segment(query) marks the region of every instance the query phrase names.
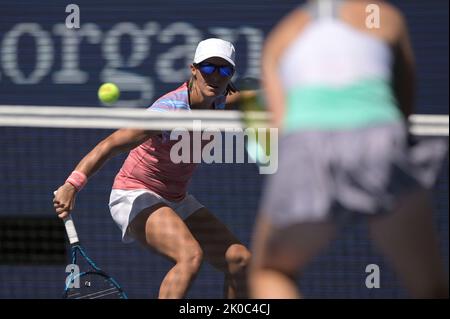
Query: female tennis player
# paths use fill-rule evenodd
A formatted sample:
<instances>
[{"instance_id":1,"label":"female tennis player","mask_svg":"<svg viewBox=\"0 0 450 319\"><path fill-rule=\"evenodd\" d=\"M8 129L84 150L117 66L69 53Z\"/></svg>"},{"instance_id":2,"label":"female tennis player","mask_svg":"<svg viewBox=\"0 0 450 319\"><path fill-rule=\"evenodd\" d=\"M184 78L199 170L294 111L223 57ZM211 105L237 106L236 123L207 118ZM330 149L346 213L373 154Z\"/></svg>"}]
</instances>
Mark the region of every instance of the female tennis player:
<instances>
[{"instance_id":1,"label":"female tennis player","mask_svg":"<svg viewBox=\"0 0 450 319\"><path fill-rule=\"evenodd\" d=\"M122 240L127 243L136 240L152 248L175 263L164 278L160 287L159 298L181 298L185 296L192 281L199 270L203 258L225 274L225 293L228 298L243 298L247 296L245 272L250 258L250 252L208 209L187 192L187 187L196 166L192 163L173 163L170 158L171 146L178 142L169 140L170 132L155 132L133 129L120 129L102 141L89 153L84 157L57 192L53 201L56 212L61 219L67 216L73 208L76 195L86 183L89 178L110 158L119 153L131 151L116 177L113 185L109 204L112 217L122 231ZM210 38L199 43L191 69L191 79L176 89L160 98L148 109L152 111L170 111L200 109L224 109L226 104L235 102L239 95L230 81L235 69L235 49L231 43L215 38Z\"/></svg>"},{"instance_id":2,"label":"female tennis player","mask_svg":"<svg viewBox=\"0 0 450 319\"><path fill-rule=\"evenodd\" d=\"M448 297L448 280L440 255L432 217L432 207L428 190L433 184L447 150L447 141L437 140L423 141L412 147L408 146L406 121L413 110L414 80L414 60L406 24L400 12L388 3L380 1L339 1L317 0L291 12L270 34L264 48L262 64L267 103L273 114L274 124L282 130L282 138L279 144L279 168L277 173L269 177L261 205L261 214L255 230L250 285L252 298L294 298L302 297L295 280L310 262L333 238L338 224L354 217L367 217L371 238L394 268L413 297ZM380 25L371 25L368 6L379 8Z\"/></svg>"}]
</instances>

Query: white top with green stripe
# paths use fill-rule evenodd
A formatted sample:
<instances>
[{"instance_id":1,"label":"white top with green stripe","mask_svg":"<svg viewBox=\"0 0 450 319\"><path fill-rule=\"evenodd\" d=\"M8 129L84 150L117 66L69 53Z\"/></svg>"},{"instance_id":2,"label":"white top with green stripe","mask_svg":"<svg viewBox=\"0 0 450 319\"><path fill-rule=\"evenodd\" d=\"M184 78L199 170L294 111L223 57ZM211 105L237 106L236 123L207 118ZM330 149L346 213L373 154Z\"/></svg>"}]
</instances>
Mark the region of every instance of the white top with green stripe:
<instances>
[{"instance_id":1,"label":"white top with green stripe","mask_svg":"<svg viewBox=\"0 0 450 319\"><path fill-rule=\"evenodd\" d=\"M331 7L327 9L326 5L335 6L340 5L332 1L321 0L316 2L319 14L290 45L282 57L280 67L280 73L287 96L287 103L284 124L285 131L304 129L348 129L400 120L402 118L397 106L390 83L393 58L391 50L388 44L370 35L356 29L334 17L335 8Z\"/></svg>"}]
</instances>

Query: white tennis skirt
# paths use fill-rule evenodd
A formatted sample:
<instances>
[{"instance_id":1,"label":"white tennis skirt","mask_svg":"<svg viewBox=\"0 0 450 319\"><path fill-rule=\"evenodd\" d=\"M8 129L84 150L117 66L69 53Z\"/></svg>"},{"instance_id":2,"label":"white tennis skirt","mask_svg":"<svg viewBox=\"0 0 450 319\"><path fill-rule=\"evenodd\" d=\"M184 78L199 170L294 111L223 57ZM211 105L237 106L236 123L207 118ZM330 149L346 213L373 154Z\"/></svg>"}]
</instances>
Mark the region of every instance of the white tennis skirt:
<instances>
[{"instance_id":1,"label":"white tennis skirt","mask_svg":"<svg viewBox=\"0 0 450 319\"><path fill-rule=\"evenodd\" d=\"M194 196L187 194L184 199L178 202L172 202L149 190L145 189L128 190L112 189L110 197L109 206L112 217L115 222L121 230L122 234L122 241L125 243L130 243L134 241L134 239L130 234L128 228L129 225L136 216L145 209L146 209L157 204L163 204L173 209L183 220L198 210L204 207Z\"/></svg>"}]
</instances>

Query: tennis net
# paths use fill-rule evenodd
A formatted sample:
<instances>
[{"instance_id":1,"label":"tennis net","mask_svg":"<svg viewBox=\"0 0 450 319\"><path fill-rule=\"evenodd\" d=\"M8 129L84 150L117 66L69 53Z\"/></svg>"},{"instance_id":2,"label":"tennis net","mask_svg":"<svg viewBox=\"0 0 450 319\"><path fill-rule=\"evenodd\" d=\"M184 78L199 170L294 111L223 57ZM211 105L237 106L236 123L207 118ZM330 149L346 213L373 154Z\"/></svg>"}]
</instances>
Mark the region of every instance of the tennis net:
<instances>
[{"instance_id":1,"label":"tennis net","mask_svg":"<svg viewBox=\"0 0 450 319\"><path fill-rule=\"evenodd\" d=\"M201 127L219 129L244 129L243 113L235 111L197 111L175 114L150 114L144 110L18 106L0 106L0 169L2 181L0 185L0 298L60 298L65 277L66 251L63 226L55 216L52 204L53 191L61 184L83 156L117 128L130 127L165 130L182 127L192 128L193 120L201 120ZM122 244L119 230L110 217L108 202L113 180L125 158L125 154L113 159L98 172L79 195L74 215L79 233L85 247L94 260L120 282L130 298L156 298L160 282L172 263L136 244ZM396 278L373 248L367 237L365 224L345 225L339 237L326 252L309 267L302 280L302 290L306 297L319 298L392 298L406 296ZM209 208L247 245L250 241L265 176L260 173L256 165L247 160L242 163L226 163L200 164L188 189L199 201ZM448 266L448 160L446 161L435 189L435 214L442 252ZM223 276L209 265L205 265L190 290L188 298L222 298ZM430 115L415 115L410 118L411 132L419 138L434 136L448 137L448 116ZM365 285L365 269L367 264L377 264L384 268L381 289L367 289ZM268 118L264 113L251 114L263 122Z\"/></svg>"}]
</instances>

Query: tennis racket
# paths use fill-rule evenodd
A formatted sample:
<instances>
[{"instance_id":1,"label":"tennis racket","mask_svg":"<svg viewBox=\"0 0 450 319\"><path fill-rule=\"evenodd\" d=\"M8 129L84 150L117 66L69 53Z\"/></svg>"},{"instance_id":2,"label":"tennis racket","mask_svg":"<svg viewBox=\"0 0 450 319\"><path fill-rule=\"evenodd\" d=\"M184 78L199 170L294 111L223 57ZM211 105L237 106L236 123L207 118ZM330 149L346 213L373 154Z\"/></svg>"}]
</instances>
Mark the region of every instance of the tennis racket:
<instances>
[{"instance_id":1,"label":"tennis racket","mask_svg":"<svg viewBox=\"0 0 450 319\"><path fill-rule=\"evenodd\" d=\"M243 122L245 127L255 129L256 133L254 138L250 137L246 140L246 147L248 155L259 165L260 164L266 162L266 157L270 155L270 133L268 129L268 119L266 111L265 102L262 95L260 84L260 80L255 78L247 77L236 80L236 85L241 94L239 108L243 113ZM262 138L266 141L263 146L261 143Z\"/></svg>"},{"instance_id":2,"label":"tennis racket","mask_svg":"<svg viewBox=\"0 0 450 319\"><path fill-rule=\"evenodd\" d=\"M127 295L120 286L117 281L97 266L87 254L81 245L78 238L74 223L70 215L63 220L71 248L71 260L72 264L67 266L66 271L71 273L66 278L63 298L68 299L127 299ZM79 261L78 257L83 258L90 268L85 271L80 271Z\"/></svg>"}]
</instances>

